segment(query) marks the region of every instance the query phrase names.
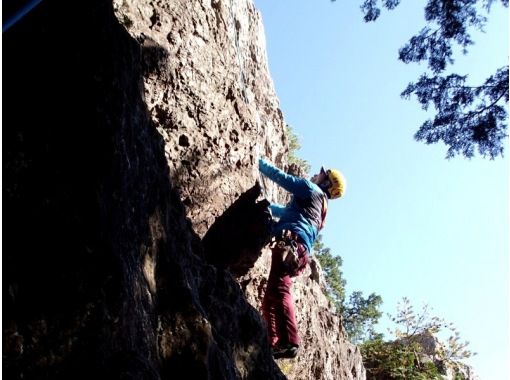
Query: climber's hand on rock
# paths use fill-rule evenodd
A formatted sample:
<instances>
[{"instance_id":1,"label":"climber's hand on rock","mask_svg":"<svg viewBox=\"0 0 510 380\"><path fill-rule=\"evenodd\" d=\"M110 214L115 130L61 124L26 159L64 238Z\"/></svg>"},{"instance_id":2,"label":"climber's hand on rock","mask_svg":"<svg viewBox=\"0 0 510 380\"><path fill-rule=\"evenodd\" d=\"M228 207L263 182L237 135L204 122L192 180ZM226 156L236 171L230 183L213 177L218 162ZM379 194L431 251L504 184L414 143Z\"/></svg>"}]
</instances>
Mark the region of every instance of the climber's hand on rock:
<instances>
[{"instance_id":1,"label":"climber's hand on rock","mask_svg":"<svg viewBox=\"0 0 510 380\"><path fill-rule=\"evenodd\" d=\"M296 163L293 163L289 164L287 169L287 173L292 175L301 177L303 175L301 167L297 164Z\"/></svg>"}]
</instances>

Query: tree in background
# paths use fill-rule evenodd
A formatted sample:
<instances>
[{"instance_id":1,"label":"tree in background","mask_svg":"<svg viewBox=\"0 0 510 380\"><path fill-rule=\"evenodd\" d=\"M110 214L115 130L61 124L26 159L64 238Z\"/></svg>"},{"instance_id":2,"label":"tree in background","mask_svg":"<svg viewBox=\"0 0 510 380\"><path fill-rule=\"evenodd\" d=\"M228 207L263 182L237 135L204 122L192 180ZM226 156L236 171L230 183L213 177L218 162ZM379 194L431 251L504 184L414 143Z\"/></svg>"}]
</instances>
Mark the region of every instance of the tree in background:
<instances>
[{"instance_id":1,"label":"tree in background","mask_svg":"<svg viewBox=\"0 0 510 380\"><path fill-rule=\"evenodd\" d=\"M314 257L318 260L323 272L326 285L326 295L337 311L341 311L345 300L345 287L346 283L341 268L343 261L339 255L333 256L330 249L325 247L322 239L322 235L319 235L313 245Z\"/></svg>"},{"instance_id":2,"label":"tree in background","mask_svg":"<svg viewBox=\"0 0 510 380\"><path fill-rule=\"evenodd\" d=\"M467 348L469 342L461 341L459 333L451 323L446 323L444 319L430 315L430 309L426 304L417 314L408 299L404 297L397 307L397 314L390 319L397 325L392 332L396 339L392 341L384 341L382 335L366 341L360 346L368 379L388 379L417 380L434 379L443 380L442 376L448 372L454 376L455 380L460 380L468 378L462 361L474 354ZM446 342L441 342L437 335L445 332L450 333L450 336Z\"/></svg>"},{"instance_id":3,"label":"tree in background","mask_svg":"<svg viewBox=\"0 0 510 380\"><path fill-rule=\"evenodd\" d=\"M298 137L290 125L286 125L285 134L288 140L289 152L287 158L289 165L299 168L298 172L292 174L298 175L303 177L307 176L311 169L310 165L307 161L302 159L298 157L296 153L301 147Z\"/></svg>"},{"instance_id":4,"label":"tree in background","mask_svg":"<svg viewBox=\"0 0 510 380\"><path fill-rule=\"evenodd\" d=\"M373 292L365 299L360 291L354 291L346 302L345 293L345 281L341 267L343 262L340 256L332 254L330 248L325 247L320 234L313 245L313 254L321 266L326 284L326 295L338 313L342 315L343 324L351 342L360 345L364 363L367 373L367 380L388 380L392 379L405 380L443 380L442 374L448 370L453 371L454 380L464 380L468 378L465 374L462 360L474 354L467 349L468 342L460 341L460 335L452 324L448 324L438 317L430 316L428 306L424 306L420 313L416 314L408 299L404 298L397 308L397 315L390 319L398 325L392 334L397 338L393 341L385 341L383 335L375 332L375 326L382 314L380 310L382 298ZM296 152L300 147L299 140L289 126L286 132L290 143L288 160L293 166L310 167L306 161L297 158ZM445 344L439 341L437 334L446 330L452 333Z\"/></svg>"},{"instance_id":5,"label":"tree in background","mask_svg":"<svg viewBox=\"0 0 510 380\"><path fill-rule=\"evenodd\" d=\"M507 110L509 98L509 70L508 65L499 68L481 84L473 85L468 82L468 75L451 74L445 75L446 68L454 62L454 48L459 46L465 55L469 46L474 44L470 32L474 30L483 30L487 22L487 17L494 0L428 0L425 9L425 19L426 25L399 50L399 60L407 64L427 61L429 72L421 75L417 82L411 82L400 95L408 100L414 94L424 110L433 105L435 109L435 115L433 119L425 121L415 134L415 139L430 144L442 141L448 146L447 159L461 154L468 158L474 157L476 149L484 157L494 158L503 155L503 146L507 133ZM364 0L361 8L364 13L364 21L369 22L377 20L381 13L381 7L391 10L399 5L400 0ZM508 0L500 0L503 6L508 8Z\"/></svg>"},{"instance_id":6,"label":"tree in background","mask_svg":"<svg viewBox=\"0 0 510 380\"><path fill-rule=\"evenodd\" d=\"M326 296L330 301L338 313L342 315L344 327L348 335L351 342L358 343L375 336L375 326L382 314L380 310L382 303L382 298L374 293L370 294L366 299L361 291L354 291L346 302L345 289L346 283L341 268L343 262L340 256L332 254L330 248L325 247L320 234L313 245L314 256L319 262L323 272L326 285Z\"/></svg>"},{"instance_id":7,"label":"tree in background","mask_svg":"<svg viewBox=\"0 0 510 380\"><path fill-rule=\"evenodd\" d=\"M447 371L456 380L468 379L463 361L474 354L467 348L469 342L461 341L460 335L453 325L438 317L430 315L430 309L426 304L417 314L407 297L397 307L397 315L391 318L397 327L391 332L395 340L385 340L383 335L374 330L381 316L382 298L374 293L365 298L362 292L354 291L346 301L345 292L346 282L341 271L342 259L338 256L333 256L330 249L325 247L320 234L313 248L315 257L322 267L326 284L326 295L343 319L343 324L351 342L360 345L362 355L367 374L367 379L378 380L396 379L401 380L442 380ZM446 342L441 342L437 335L448 331L450 335Z\"/></svg>"},{"instance_id":8,"label":"tree in background","mask_svg":"<svg viewBox=\"0 0 510 380\"><path fill-rule=\"evenodd\" d=\"M349 296L349 301L344 303L342 307L342 315L345 328L349 335L351 342L358 344L370 339L375 339L378 335L375 330L375 326L382 315L380 308L382 305L382 297L372 292L366 299L361 291L355 291Z\"/></svg>"}]
</instances>

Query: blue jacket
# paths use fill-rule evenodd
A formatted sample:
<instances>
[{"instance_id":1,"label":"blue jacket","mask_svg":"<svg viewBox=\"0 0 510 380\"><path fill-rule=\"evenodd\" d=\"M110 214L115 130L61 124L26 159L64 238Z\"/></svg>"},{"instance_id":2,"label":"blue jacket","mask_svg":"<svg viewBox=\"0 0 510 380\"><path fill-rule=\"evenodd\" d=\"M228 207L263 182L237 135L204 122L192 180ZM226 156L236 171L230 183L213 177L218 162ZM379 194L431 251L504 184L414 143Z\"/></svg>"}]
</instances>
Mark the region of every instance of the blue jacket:
<instances>
[{"instance_id":1,"label":"blue jacket","mask_svg":"<svg viewBox=\"0 0 510 380\"><path fill-rule=\"evenodd\" d=\"M293 176L286 173L260 158L259 163L259 170L264 175L284 189L292 194L290 202L285 206L273 203L270 206L272 214L279 219L273 228L273 234L275 235L286 229L292 231L298 235L309 252L311 252L312 245L316 238L323 223L324 202L328 202L325 194L317 185L306 179Z\"/></svg>"}]
</instances>

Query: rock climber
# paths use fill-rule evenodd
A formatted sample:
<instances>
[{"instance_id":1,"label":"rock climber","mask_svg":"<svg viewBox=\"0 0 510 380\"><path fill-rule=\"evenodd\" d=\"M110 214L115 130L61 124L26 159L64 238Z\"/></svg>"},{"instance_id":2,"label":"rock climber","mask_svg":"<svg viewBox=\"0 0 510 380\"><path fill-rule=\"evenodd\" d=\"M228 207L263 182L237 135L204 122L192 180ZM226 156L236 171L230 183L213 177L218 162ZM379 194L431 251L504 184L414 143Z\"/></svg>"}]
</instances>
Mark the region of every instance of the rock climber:
<instances>
[{"instance_id":1,"label":"rock climber","mask_svg":"<svg viewBox=\"0 0 510 380\"><path fill-rule=\"evenodd\" d=\"M300 342L295 316L293 296L291 291L292 279L303 271L308 261L308 255L319 232L323 228L327 211L328 200L342 197L345 191L346 183L344 177L338 170L332 169L327 170L321 167L320 172L309 180L288 174L261 158L259 162L259 170L265 176L293 195L287 206L271 203L270 208L273 217L280 219L273 226L271 243L272 259L270 272L262 306L263 316L267 325L269 338L274 358L296 358Z\"/></svg>"}]
</instances>

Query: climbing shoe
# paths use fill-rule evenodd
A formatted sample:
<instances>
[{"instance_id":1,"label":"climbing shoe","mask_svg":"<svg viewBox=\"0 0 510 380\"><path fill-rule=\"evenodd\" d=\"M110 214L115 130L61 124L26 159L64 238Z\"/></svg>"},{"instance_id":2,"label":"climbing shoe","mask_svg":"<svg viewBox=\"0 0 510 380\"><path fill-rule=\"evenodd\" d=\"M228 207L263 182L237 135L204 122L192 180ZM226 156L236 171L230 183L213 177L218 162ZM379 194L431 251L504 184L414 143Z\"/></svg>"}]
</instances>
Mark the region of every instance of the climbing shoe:
<instances>
[{"instance_id":1,"label":"climbing shoe","mask_svg":"<svg viewBox=\"0 0 510 380\"><path fill-rule=\"evenodd\" d=\"M295 358L297 355L299 347L294 345L287 345L289 346L279 347L274 349L273 354L274 359L289 358Z\"/></svg>"}]
</instances>

